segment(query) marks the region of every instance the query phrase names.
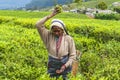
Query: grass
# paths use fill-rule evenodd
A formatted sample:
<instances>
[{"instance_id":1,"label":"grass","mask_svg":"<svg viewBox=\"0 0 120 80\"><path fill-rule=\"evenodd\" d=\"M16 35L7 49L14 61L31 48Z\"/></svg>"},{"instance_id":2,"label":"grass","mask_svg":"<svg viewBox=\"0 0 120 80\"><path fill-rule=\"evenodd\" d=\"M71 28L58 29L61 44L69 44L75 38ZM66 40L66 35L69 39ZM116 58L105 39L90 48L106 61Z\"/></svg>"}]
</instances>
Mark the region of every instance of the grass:
<instances>
[{"instance_id":1,"label":"grass","mask_svg":"<svg viewBox=\"0 0 120 80\"><path fill-rule=\"evenodd\" d=\"M41 18L48 15L49 14L51 13L47 11L48 12L38 11L40 12L26 11L22 11L8 10L0 10L0 16L9 16L13 17L26 18ZM88 19L88 17L87 16L83 14L79 14L71 13L63 12L62 14L61 12L59 16L59 14L54 17L57 18L55 17L60 18L73 18L76 19L74 18L79 19Z\"/></svg>"}]
</instances>

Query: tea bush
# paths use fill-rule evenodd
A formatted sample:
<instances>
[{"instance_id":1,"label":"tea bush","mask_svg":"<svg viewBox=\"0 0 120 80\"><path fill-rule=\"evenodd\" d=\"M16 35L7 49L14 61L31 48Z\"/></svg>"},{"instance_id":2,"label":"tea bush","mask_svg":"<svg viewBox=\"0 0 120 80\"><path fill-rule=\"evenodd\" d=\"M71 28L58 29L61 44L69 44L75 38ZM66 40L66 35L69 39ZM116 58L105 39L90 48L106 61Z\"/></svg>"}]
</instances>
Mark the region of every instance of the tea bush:
<instances>
[{"instance_id":1,"label":"tea bush","mask_svg":"<svg viewBox=\"0 0 120 80\"><path fill-rule=\"evenodd\" d=\"M72 80L111 80L116 79L114 80L119 80L120 76L119 77L120 71L120 60L119 62L120 56L120 28L119 24L120 25L119 21L102 20L86 19L81 20L72 18L68 18L66 19L62 17L61 19L66 23L66 26L70 34L73 38L75 40L76 48L81 51L81 56L79 60L79 70L75 78L70 74L67 76ZM3 80L50 80L54 80L56 79L51 79L47 73L47 62L48 56L47 51L36 29L35 28L35 22L39 19L35 18L20 18L4 16L0 17L0 79ZM48 29L49 29L50 20L45 24ZM62 78L58 79L61 80L61 79Z\"/></svg>"},{"instance_id":2,"label":"tea bush","mask_svg":"<svg viewBox=\"0 0 120 80\"><path fill-rule=\"evenodd\" d=\"M117 14L113 13L109 14L98 13L96 14L95 15L96 20L97 19L110 20L120 20L120 14Z\"/></svg>"}]
</instances>

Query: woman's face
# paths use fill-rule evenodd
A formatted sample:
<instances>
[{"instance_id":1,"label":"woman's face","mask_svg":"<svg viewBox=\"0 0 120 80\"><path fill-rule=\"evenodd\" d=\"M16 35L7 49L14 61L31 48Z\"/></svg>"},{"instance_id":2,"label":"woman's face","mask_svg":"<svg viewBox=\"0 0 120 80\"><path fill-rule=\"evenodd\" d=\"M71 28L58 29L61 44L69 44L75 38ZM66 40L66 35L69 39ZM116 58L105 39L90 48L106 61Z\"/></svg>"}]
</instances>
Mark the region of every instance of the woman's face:
<instances>
[{"instance_id":1,"label":"woman's face","mask_svg":"<svg viewBox=\"0 0 120 80\"><path fill-rule=\"evenodd\" d=\"M52 29L51 29L54 36L58 36L58 37L62 35L63 35L63 30L57 26L53 26Z\"/></svg>"}]
</instances>

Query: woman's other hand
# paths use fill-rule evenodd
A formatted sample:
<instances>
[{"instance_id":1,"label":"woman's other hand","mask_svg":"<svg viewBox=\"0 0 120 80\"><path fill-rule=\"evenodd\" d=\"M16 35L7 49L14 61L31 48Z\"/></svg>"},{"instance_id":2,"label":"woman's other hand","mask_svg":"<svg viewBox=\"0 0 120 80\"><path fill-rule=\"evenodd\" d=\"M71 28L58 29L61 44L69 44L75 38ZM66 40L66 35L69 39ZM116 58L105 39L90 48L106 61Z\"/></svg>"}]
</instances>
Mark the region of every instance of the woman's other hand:
<instances>
[{"instance_id":1,"label":"woman's other hand","mask_svg":"<svg viewBox=\"0 0 120 80\"><path fill-rule=\"evenodd\" d=\"M67 66L63 65L60 70L56 70L56 73L59 74L63 72L65 72L63 71L67 68L65 67Z\"/></svg>"}]
</instances>

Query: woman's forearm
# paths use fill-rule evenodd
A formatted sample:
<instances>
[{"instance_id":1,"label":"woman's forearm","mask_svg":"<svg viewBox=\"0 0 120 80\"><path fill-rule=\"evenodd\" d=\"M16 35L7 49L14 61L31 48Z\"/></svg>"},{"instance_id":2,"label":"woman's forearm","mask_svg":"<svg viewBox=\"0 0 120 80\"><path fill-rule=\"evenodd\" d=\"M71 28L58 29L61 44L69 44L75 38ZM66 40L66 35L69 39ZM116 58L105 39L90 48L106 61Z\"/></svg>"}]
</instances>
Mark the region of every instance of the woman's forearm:
<instances>
[{"instance_id":1,"label":"woman's forearm","mask_svg":"<svg viewBox=\"0 0 120 80\"><path fill-rule=\"evenodd\" d=\"M43 18L36 23L36 26L37 28L42 27L45 22L49 19L53 17L59 13L60 13L60 10L62 10L58 7L56 7L51 14Z\"/></svg>"},{"instance_id":2,"label":"woman's forearm","mask_svg":"<svg viewBox=\"0 0 120 80\"><path fill-rule=\"evenodd\" d=\"M49 16L46 16L40 20L36 23L36 26L37 28L43 26L41 25L45 25L44 24L49 18Z\"/></svg>"}]
</instances>

